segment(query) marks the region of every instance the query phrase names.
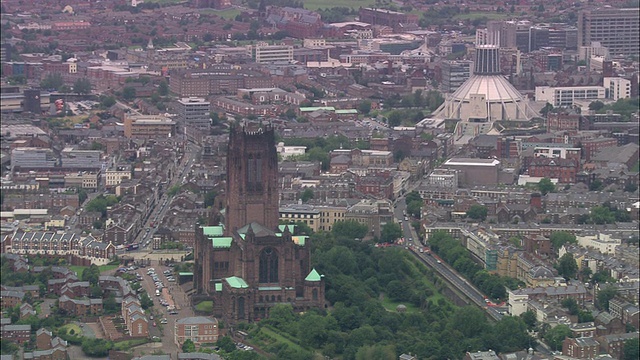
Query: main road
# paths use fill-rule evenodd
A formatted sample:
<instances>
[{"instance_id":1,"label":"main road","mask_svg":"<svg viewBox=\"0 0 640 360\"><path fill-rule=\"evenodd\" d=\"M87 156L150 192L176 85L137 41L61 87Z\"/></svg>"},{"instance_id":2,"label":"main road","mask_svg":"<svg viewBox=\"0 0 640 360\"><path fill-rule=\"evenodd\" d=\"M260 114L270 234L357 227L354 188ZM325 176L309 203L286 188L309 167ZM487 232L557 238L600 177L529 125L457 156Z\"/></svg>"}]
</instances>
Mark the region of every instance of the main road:
<instances>
[{"instance_id":1,"label":"main road","mask_svg":"<svg viewBox=\"0 0 640 360\"><path fill-rule=\"evenodd\" d=\"M163 189L164 193L153 207L146 220L143 230L139 233L134 242L140 244L140 248L151 248L153 236L158 227L158 223L162 221L167 211L170 198L167 192L174 186L186 183L186 176L194 163L199 148L198 146L187 142L185 152L180 163L176 168L171 178ZM152 222L154 226L151 226Z\"/></svg>"},{"instance_id":2,"label":"main road","mask_svg":"<svg viewBox=\"0 0 640 360\"><path fill-rule=\"evenodd\" d=\"M435 270L441 277L445 279L473 303L486 311L493 319L498 320L502 318L502 314L492 306L488 306L485 295L455 270L435 255L427 252L420 252L424 245L420 241L415 230L411 225L411 219L407 218L405 197L401 197L394 203L394 216L401 225L407 248L424 263Z\"/></svg>"}]
</instances>

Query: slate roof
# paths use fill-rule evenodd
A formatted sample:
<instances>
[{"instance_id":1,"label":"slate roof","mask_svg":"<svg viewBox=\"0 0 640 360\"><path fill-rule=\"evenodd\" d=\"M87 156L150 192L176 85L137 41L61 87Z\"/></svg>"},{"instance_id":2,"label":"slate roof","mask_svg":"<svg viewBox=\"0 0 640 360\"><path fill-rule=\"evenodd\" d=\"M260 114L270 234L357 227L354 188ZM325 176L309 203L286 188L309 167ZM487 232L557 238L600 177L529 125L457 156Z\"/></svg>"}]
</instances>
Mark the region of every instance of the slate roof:
<instances>
[{"instance_id":1,"label":"slate roof","mask_svg":"<svg viewBox=\"0 0 640 360\"><path fill-rule=\"evenodd\" d=\"M240 234L245 234L248 232L249 228L251 228L255 236L255 237L259 237L276 236L275 232L271 230L256 222L253 222L241 228L237 231Z\"/></svg>"}]
</instances>

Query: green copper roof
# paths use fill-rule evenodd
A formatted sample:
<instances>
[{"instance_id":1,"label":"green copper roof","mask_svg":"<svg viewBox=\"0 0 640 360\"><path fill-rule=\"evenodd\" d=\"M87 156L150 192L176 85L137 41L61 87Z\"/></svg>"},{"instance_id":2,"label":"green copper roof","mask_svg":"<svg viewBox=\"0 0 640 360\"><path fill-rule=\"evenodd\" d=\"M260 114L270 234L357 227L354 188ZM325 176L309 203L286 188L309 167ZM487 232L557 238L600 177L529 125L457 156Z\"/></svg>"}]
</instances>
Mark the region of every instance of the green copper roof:
<instances>
[{"instance_id":1,"label":"green copper roof","mask_svg":"<svg viewBox=\"0 0 640 360\"><path fill-rule=\"evenodd\" d=\"M179 274L178 272L179 276L193 276L193 272L179 272Z\"/></svg>"},{"instance_id":2,"label":"green copper roof","mask_svg":"<svg viewBox=\"0 0 640 360\"><path fill-rule=\"evenodd\" d=\"M222 283L215 283L215 291L218 292L222 291Z\"/></svg>"},{"instance_id":3,"label":"green copper roof","mask_svg":"<svg viewBox=\"0 0 640 360\"><path fill-rule=\"evenodd\" d=\"M248 288L248 285L242 278L234 276L225 279L229 285L233 288Z\"/></svg>"},{"instance_id":4,"label":"green copper roof","mask_svg":"<svg viewBox=\"0 0 640 360\"><path fill-rule=\"evenodd\" d=\"M300 112L311 112L319 110L334 111L335 111L335 109L334 107L330 107L324 106L326 107L301 107L299 108Z\"/></svg>"},{"instance_id":5,"label":"green copper roof","mask_svg":"<svg viewBox=\"0 0 640 360\"><path fill-rule=\"evenodd\" d=\"M292 239L294 243L300 246L305 246L306 238L307 240L308 236L293 236Z\"/></svg>"},{"instance_id":6,"label":"green copper roof","mask_svg":"<svg viewBox=\"0 0 640 360\"><path fill-rule=\"evenodd\" d=\"M245 234L239 234L240 237L244 240L246 236Z\"/></svg>"},{"instance_id":7,"label":"green copper roof","mask_svg":"<svg viewBox=\"0 0 640 360\"><path fill-rule=\"evenodd\" d=\"M278 228L281 232L284 232L286 228L288 228L290 233L294 233L296 225L292 224L288 224L286 225L279 225Z\"/></svg>"},{"instance_id":8,"label":"green copper roof","mask_svg":"<svg viewBox=\"0 0 640 360\"><path fill-rule=\"evenodd\" d=\"M358 114L358 110L356 109L343 109L341 110L335 110L335 113L338 114Z\"/></svg>"},{"instance_id":9,"label":"green copper roof","mask_svg":"<svg viewBox=\"0 0 640 360\"><path fill-rule=\"evenodd\" d=\"M232 241L232 237L215 237L211 239L212 241L213 248L230 248L231 246Z\"/></svg>"},{"instance_id":10,"label":"green copper roof","mask_svg":"<svg viewBox=\"0 0 640 360\"><path fill-rule=\"evenodd\" d=\"M312 270L305 279L305 281L310 281L314 282L321 281L322 276L313 268Z\"/></svg>"},{"instance_id":11,"label":"green copper roof","mask_svg":"<svg viewBox=\"0 0 640 360\"><path fill-rule=\"evenodd\" d=\"M258 290L261 291L274 291L281 290L281 287L277 286L272 286L274 287L258 287Z\"/></svg>"},{"instance_id":12,"label":"green copper roof","mask_svg":"<svg viewBox=\"0 0 640 360\"><path fill-rule=\"evenodd\" d=\"M203 231L204 236L221 236L223 235L224 227L220 225L221 226L210 226L202 227Z\"/></svg>"}]
</instances>

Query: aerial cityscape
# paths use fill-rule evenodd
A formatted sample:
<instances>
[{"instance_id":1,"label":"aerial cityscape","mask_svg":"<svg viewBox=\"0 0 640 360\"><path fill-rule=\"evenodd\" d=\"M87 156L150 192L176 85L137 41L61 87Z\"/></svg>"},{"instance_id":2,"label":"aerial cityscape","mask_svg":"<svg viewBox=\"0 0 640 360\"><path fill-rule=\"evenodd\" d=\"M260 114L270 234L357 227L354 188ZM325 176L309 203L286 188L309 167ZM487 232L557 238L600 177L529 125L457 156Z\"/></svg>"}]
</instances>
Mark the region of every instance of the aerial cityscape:
<instances>
[{"instance_id":1,"label":"aerial cityscape","mask_svg":"<svg viewBox=\"0 0 640 360\"><path fill-rule=\"evenodd\" d=\"M632 0L547 1L355 0L0 0L0 360L264 360L456 360L640 360L640 1Z\"/></svg>"}]
</instances>

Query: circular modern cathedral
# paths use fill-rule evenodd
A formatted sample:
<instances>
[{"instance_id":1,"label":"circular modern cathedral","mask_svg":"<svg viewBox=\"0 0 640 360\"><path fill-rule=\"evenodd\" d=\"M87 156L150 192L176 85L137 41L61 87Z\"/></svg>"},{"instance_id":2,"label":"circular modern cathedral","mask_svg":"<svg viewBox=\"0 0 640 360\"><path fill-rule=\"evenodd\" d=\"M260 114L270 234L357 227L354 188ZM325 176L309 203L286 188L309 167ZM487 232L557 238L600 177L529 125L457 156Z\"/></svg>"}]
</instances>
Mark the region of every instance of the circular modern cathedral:
<instances>
[{"instance_id":1,"label":"circular modern cathedral","mask_svg":"<svg viewBox=\"0 0 640 360\"><path fill-rule=\"evenodd\" d=\"M528 100L522 96L518 90L513 87L501 73L500 69L499 48L495 45L477 45L474 67L474 74L457 89L434 113L433 118L440 119L459 119L463 121L477 123L490 123L500 120L528 120L537 115L530 105Z\"/></svg>"}]
</instances>

